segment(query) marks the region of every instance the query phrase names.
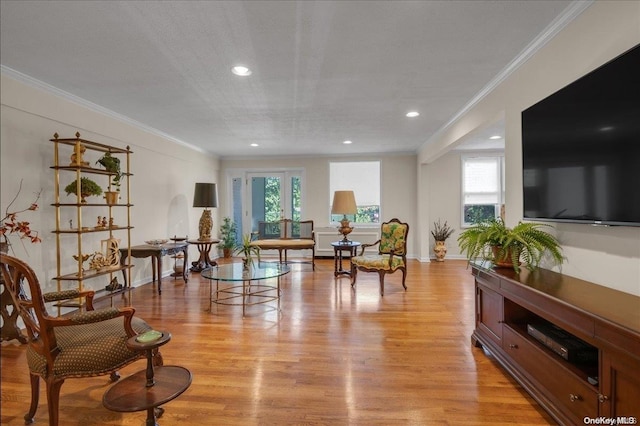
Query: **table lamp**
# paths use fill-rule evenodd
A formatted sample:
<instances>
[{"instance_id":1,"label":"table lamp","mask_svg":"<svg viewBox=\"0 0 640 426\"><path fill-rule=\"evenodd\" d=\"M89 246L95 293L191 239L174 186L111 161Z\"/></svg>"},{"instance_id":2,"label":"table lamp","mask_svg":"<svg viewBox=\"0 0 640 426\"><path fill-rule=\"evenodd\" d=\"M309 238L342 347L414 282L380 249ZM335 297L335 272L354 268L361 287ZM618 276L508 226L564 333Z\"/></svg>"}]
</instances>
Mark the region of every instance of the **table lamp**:
<instances>
[{"instance_id":1,"label":"table lamp","mask_svg":"<svg viewBox=\"0 0 640 426\"><path fill-rule=\"evenodd\" d=\"M199 240L211 240L211 232L213 225L212 217L210 207L217 207L218 201L216 183L196 183L194 197L193 207L203 207L205 208L199 222Z\"/></svg>"},{"instance_id":2,"label":"table lamp","mask_svg":"<svg viewBox=\"0 0 640 426\"><path fill-rule=\"evenodd\" d=\"M347 215L355 215L357 212L357 207L353 191L335 191L331 211L332 214L343 214L343 219L340 221L341 225L338 229L341 234L343 234L343 243L348 243L347 235L352 232L353 229L350 225Z\"/></svg>"}]
</instances>

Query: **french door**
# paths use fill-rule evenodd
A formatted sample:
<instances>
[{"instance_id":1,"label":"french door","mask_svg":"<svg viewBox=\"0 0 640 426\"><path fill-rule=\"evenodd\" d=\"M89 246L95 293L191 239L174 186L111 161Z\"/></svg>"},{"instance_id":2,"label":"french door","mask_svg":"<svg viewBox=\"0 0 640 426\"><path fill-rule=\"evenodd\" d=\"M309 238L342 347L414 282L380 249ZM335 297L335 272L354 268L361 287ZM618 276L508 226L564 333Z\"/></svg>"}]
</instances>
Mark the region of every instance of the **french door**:
<instances>
[{"instance_id":1,"label":"french door","mask_svg":"<svg viewBox=\"0 0 640 426\"><path fill-rule=\"evenodd\" d=\"M239 229L238 234L241 235L256 232L260 221L276 221L283 217L299 221L301 217L302 195L302 171L279 171L277 172L246 172L244 182L239 178L232 179L233 192L233 215Z\"/></svg>"}]
</instances>

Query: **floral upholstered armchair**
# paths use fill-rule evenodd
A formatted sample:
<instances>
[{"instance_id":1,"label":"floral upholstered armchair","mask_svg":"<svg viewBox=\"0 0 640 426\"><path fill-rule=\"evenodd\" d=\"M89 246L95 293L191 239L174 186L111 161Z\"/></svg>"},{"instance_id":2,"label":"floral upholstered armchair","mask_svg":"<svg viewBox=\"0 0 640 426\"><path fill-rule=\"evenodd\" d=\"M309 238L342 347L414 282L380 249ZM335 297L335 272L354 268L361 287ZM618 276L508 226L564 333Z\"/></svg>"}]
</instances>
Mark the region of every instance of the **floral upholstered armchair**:
<instances>
[{"instance_id":1,"label":"floral upholstered armchair","mask_svg":"<svg viewBox=\"0 0 640 426\"><path fill-rule=\"evenodd\" d=\"M362 251L360 256L354 256L351 260L351 275L352 279L351 283L352 287L355 285L358 270L368 272L377 272L379 275L380 287L380 295L384 296L384 278L386 274L394 272L398 270L402 271L402 284L405 290L407 289L405 282L406 278L406 264L407 240L409 225L395 218L381 224L381 238L373 244L362 244ZM366 248L370 247L378 245L378 254L365 254Z\"/></svg>"}]
</instances>

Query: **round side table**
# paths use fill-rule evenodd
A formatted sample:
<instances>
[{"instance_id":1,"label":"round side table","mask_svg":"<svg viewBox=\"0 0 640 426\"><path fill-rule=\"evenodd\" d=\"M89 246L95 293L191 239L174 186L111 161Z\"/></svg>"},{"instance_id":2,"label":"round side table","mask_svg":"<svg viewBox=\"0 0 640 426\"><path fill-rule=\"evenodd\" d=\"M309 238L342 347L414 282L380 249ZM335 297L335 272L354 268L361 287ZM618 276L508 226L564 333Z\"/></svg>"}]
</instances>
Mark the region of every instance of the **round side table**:
<instances>
[{"instance_id":1,"label":"round side table","mask_svg":"<svg viewBox=\"0 0 640 426\"><path fill-rule=\"evenodd\" d=\"M340 241L336 242L331 243L334 249L334 276L338 277L342 275L351 276L351 272L349 268L348 270L343 269L343 251L347 251L349 254L349 258L353 257L356 253L357 247L361 246L361 242L351 241Z\"/></svg>"},{"instance_id":2,"label":"round side table","mask_svg":"<svg viewBox=\"0 0 640 426\"><path fill-rule=\"evenodd\" d=\"M174 399L181 394L190 386L192 379L191 372L184 367L176 366L160 366L153 368L153 350L169 342L172 335L168 332L163 332L158 339L147 342L141 342L137 340L140 335L129 338L126 343L129 348L133 350L146 352L147 362L147 368L119 381L106 391L103 397L103 405L108 409L119 412L133 412L146 410L148 415L144 426L158 426L157 419L165 410L158 407ZM156 408L160 412L156 417Z\"/></svg>"}]
</instances>

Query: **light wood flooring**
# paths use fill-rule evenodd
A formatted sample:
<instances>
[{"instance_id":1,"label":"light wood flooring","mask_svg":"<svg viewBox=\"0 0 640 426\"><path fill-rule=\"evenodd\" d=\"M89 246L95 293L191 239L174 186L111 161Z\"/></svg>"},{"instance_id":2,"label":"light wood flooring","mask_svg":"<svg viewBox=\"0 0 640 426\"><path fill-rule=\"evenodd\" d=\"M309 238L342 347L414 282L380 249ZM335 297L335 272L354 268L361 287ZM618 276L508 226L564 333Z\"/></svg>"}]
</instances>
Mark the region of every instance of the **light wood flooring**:
<instances>
[{"instance_id":1,"label":"light wood flooring","mask_svg":"<svg viewBox=\"0 0 640 426\"><path fill-rule=\"evenodd\" d=\"M165 365L183 365L193 373L190 389L166 406L159 425L445 425L543 425L555 423L483 349L471 347L470 336L474 326L474 296L472 275L463 260L426 263L410 260L406 292L401 288L401 273L386 276L385 297L379 295L377 274L359 273L355 292L351 289L349 278L333 278L333 260L321 259L313 272L310 265L295 265L282 282L281 313L274 310L275 302L249 307L244 319L240 307L219 307L208 313L209 282L192 272L188 283L169 277L163 278L163 292L160 297L150 283L132 291L132 302L137 314L157 329L171 331L173 339L161 348ZM60 425L143 425L146 413L116 413L102 407L102 396L110 384L107 376L87 379L68 379L62 387L60 402ZM21 425L31 397L24 347L13 342L2 343L1 364L1 425ZM49 424L43 384L35 425ZM123 378L146 367L142 359L120 371Z\"/></svg>"}]
</instances>

